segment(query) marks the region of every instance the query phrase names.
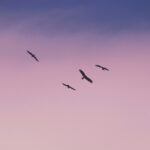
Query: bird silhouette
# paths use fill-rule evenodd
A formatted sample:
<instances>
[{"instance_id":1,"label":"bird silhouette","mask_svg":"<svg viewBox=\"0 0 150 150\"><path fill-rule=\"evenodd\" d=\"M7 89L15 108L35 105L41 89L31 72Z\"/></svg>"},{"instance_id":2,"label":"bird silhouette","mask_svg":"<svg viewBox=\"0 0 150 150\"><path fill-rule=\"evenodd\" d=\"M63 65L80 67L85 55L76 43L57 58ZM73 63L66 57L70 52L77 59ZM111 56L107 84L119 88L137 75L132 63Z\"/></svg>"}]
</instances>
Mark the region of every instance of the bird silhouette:
<instances>
[{"instance_id":1,"label":"bird silhouette","mask_svg":"<svg viewBox=\"0 0 150 150\"><path fill-rule=\"evenodd\" d=\"M64 83L61 84L65 86L69 89L75 90L77 89L75 89L69 85Z\"/></svg>"},{"instance_id":2,"label":"bird silhouette","mask_svg":"<svg viewBox=\"0 0 150 150\"><path fill-rule=\"evenodd\" d=\"M36 55L31 52L27 50L27 53L32 57L38 62L39 62L38 58L35 56Z\"/></svg>"},{"instance_id":3,"label":"bird silhouette","mask_svg":"<svg viewBox=\"0 0 150 150\"><path fill-rule=\"evenodd\" d=\"M82 79L86 79L88 82L93 83L93 82L80 68L79 71L82 75Z\"/></svg>"},{"instance_id":4,"label":"bird silhouette","mask_svg":"<svg viewBox=\"0 0 150 150\"><path fill-rule=\"evenodd\" d=\"M109 69L105 67L98 65L94 65L99 68L100 68L104 71L107 70L105 71L109 71Z\"/></svg>"}]
</instances>

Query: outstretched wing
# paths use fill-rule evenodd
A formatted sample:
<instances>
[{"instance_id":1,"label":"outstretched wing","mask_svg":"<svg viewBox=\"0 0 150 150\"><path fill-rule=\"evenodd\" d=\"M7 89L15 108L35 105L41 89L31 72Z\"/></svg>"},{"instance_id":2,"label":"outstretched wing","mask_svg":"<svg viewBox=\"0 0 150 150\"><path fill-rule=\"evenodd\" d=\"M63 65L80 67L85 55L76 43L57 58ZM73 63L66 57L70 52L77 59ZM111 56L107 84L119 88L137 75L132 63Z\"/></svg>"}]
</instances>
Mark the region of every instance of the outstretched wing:
<instances>
[{"instance_id":1,"label":"outstretched wing","mask_svg":"<svg viewBox=\"0 0 150 150\"><path fill-rule=\"evenodd\" d=\"M86 76L85 79L91 83L93 83L92 79L90 79L90 78Z\"/></svg>"},{"instance_id":2,"label":"outstretched wing","mask_svg":"<svg viewBox=\"0 0 150 150\"><path fill-rule=\"evenodd\" d=\"M79 71L82 75L84 78L86 76L84 72L80 69L79 70Z\"/></svg>"},{"instance_id":3,"label":"outstretched wing","mask_svg":"<svg viewBox=\"0 0 150 150\"><path fill-rule=\"evenodd\" d=\"M79 70L83 77L82 79L85 79L91 83L93 83L93 82L80 68Z\"/></svg>"},{"instance_id":4,"label":"outstretched wing","mask_svg":"<svg viewBox=\"0 0 150 150\"><path fill-rule=\"evenodd\" d=\"M94 65L97 67L102 68L102 66L98 65Z\"/></svg>"},{"instance_id":5,"label":"outstretched wing","mask_svg":"<svg viewBox=\"0 0 150 150\"><path fill-rule=\"evenodd\" d=\"M34 58L35 60L39 62L38 58L31 52L27 50L27 53L31 55L30 56Z\"/></svg>"},{"instance_id":6,"label":"outstretched wing","mask_svg":"<svg viewBox=\"0 0 150 150\"><path fill-rule=\"evenodd\" d=\"M37 61L39 62L38 58L34 55L32 57Z\"/></svg>"},{"instance_id":7,"label":"outstretched wing","mask_svg":"<svg viewBox=\"0 0 150 150\"><path fill-rule=\"evenodd\" d=\"M109 69L105 67L98 65L94 65L97 67L102 68L100 69L105 70L109 71Z\"/></svg>"},{"instance_id":8,"label":"outstretched wing","mask_svg":"<svg viewBox=\"0 0 150 150\"><path fill-rule=\"evenodd\" d=\"M70 86L69 87L70 89L75 90L76 90L76 89Z\"/></svg>"},{"instance_id":9,"label":"outstretched wing","mask_svg":"<svg viewBox=\"0 0 150 150\"><path fill-rule=\"evenodd\" d=\"M29 51L27 49L27 53L31 55L32 57L33 54Z\"/></svg>"},{"instance_id":10,"label":"outstretched wing","mask_svg":"<svg viewBox=\"0 0 150 150\"><path fill-rule=\"evenodd\" d=\"M61 84L73 90L77 90L75 89L69 85L64 83Z\"/></svg>"},{"instance_id":11,"label":"outstretched wing","mask_svg":"<svg viewBox=\"0 0 150 150\"><path fill-rule=\"evenodd\" d=\"M67 86L67 84L63 83L62 84L62 85Z\"/></svg>"},{"instance_id":12,"label":"outstretched wing","mask_svg":"<svg viewBox=\"0 0 150 150\"><path fill-rule=\"evenodd\" d=\"M109 69L107 68L105 68L103 69L109 71Z\"/></svg>"}]
</instances>

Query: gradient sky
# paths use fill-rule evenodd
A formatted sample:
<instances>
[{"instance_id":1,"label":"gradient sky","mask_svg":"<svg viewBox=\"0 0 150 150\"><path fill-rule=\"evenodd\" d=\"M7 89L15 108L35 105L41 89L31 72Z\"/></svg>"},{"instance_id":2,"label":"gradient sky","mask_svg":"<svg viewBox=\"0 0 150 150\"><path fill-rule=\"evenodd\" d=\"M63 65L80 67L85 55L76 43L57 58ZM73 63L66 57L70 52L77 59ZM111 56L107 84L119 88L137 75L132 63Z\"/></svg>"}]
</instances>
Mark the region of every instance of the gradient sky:
<instances>
[{"instance_id":1,"label":"gradient sky","mask_svg":"<svg viewBox=\"0 0 150 150\"><path fill-rule=\"evenodd\" d=\"M0 59L1 61L0 66L1 70L0 81L0 149L5 150L101 150L150 150L150 91L149 93L150 85L150 39L150 2L147 0L85 0L21 0L0 0ZM95 82L91 84L81 79L78 69L83 69ZM40 63L35 62L25 51L29 50L36 54L40 61ZM104 65L109 68L111 72L104 72L94 66L96 64ZM75 92L67 89L61 85L62 82L68 83L78 90Z\"/></svg>"}]
</instances>

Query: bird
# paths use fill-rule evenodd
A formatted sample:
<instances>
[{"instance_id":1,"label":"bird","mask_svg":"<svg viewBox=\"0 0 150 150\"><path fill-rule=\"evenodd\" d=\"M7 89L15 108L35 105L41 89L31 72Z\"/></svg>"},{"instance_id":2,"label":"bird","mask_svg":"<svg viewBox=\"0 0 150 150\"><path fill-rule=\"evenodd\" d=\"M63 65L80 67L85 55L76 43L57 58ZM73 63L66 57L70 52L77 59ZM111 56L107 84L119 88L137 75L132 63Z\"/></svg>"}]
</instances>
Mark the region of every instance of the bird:
<instances>
[{"instance_id":1,"label":"bird","mask_svg":"<svg viewBox=\"0 0 150 150\"><path fill-rule=\"evenodd\" d=\"M27 50L27 53L32 57L38 62L39 62L38 58L35 56L36 55L31 52Z\"/></svg>"},{"instance_id":2,"label":"bird","mask_svg":"<svg viewBox=\"0 0 150 150\"><path fill-rule=\"evenodd\" d=\"M86 79L88 82L93 83L93 82L84 72L84 70L83 72L80 68L79 71L82 75L82 79Z\"/></svg>"},{"instance_id":3,"label":"bird","mask_svg":"<svg viewBox=\"0 0 150 150\"><path fill-rule=\"evenodd\" d=\"M76 90L76 89L67 84L63 83L61 84L65 86L69 89Z\"/></svg>"},{"instance_id":4,"label":"bird","mask_svg":"<svg viewBox=\"0 0 150 150\"><path fill-rule=\"evenodd\" d=\"M104 71L107 70L105 71L109 71L109 69L105 67L98 65L94 65L99 68L100 68Z\"/></svg>"}]
</instances>

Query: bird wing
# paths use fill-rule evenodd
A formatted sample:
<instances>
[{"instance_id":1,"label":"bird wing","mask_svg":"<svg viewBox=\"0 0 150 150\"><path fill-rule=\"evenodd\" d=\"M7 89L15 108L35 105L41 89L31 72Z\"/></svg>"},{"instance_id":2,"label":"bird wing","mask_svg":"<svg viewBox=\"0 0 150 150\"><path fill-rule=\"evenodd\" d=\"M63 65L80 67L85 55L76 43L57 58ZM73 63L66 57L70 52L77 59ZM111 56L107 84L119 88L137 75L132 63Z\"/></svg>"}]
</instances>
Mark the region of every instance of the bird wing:
<instances>
[{"instance_id":1,"label":"bird wing","mask_svg":"<svg viewBox=\"0 0 150 150\"><path fill-rule=\"evenodd\" d=\"M32 57L33 54L29 51L27 49L27 53L31 55Z\"/></svg>"},{"instance_id":2,"label":"bird wing","mask_svg":"<svg viewBox=\"0 0 150 150\"><path fill-rule=\"evenodd\" d=\"M38 58L35 56L36 55L31 52L27 50L27 53L31 55L35 60L39 62Z\"/></svg>"},{"instance_id":3,"label":"bird wing","mask_svg":"<svg viewBox=\"0 0 150 150\"><path fill-rule=\"evenodd\" d=\"M102 68L102 66L98 65L94 65L97 67Z\"/></svg>"},{"instance_id":4,"label":"bird wing","mask_svg":"<svg viewBox=\"0 0 150 150\"><path fill-rule=\"evenodd\" d=\"M39 62L38 58L34 55L32 57L37 61Z\"/></svg>"},{"instance_id":5,"label":"bird wing","mask_svg":"<svg viewBox=\"0 0 150 150\"><path fill-rule=\"evenodd\" d=\"M103 68L108 71L110 70L107 68Z\"/></svg>"},{"instance_id":6,"label":"bird wing","mask_svg":"<svg viewBox=\"0 0 150 150\"><path fill-rule=\"evenodd\" d=\"M83 77L86 77L85 73L80 69L79 70Z\"/></svg>"},{"instance_id":7,"label":"bird wing","mask_svg":"<svg viewBox=\"0 0 150 150\"><path fill-rule=\"evenodd\" d=\"M72 88L74 87L69 86L70 89L75 90L77 89Z\"/></svg>"},{"instance_id":8,"label":"bird wing","mask_svg":"<svg viewBox=\"0 0 150 150\"><path fill-rule=\"evenodd\" d=\"M85 79L91 83L93 83L93 82L90 78L86 76Z\"/></svg>"},{"instance_id":9,"label":"bird wing","mask_svg":"<svg viewBox=\"0 0 150 150\"><path fill-rule=\"evenodd\" d=\"M75 89L69 85L68 85L64 83L61 84L73 90L77 90Z\"/></svg>"},{"instance_id":10,"label":"bird wing","mask_svg":"<svg viewBox=\"0 0 150 150\"><path fill-rule=\"evenodd\" d=\"M110 71L109 70L109 69L105 67L99 65L95 65L95 66L103 69L104 70Z\"/></svg>"},{"instance_id":11,"label":"bird wing","mask_svg":"<svg viewBox=\"0 0 150 150\"><path fill-rule=\"evenodd\" d=\"M62 84L62 85L67 86L67 84L63 83Z\"/></svg>"},{"instance_id":12,"label":"bird wing","mask_svg":"<svg viewBox=\"0 0 150 150\"><path fill-rule=\"evenodd\" d=\"M91 83L93 83L93 82L81 69L79 70L83 77L84 78Z\"/></svg>"}]
</instances>

